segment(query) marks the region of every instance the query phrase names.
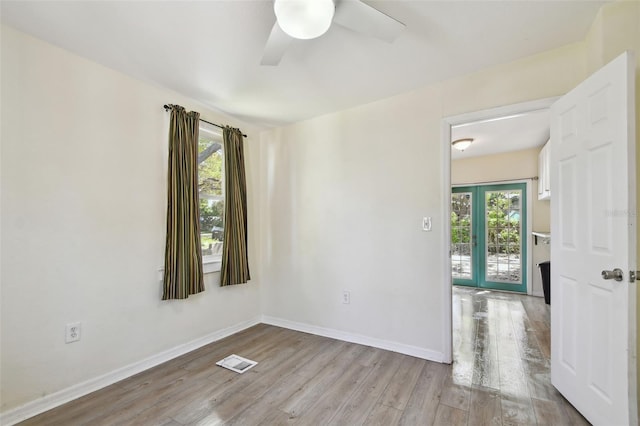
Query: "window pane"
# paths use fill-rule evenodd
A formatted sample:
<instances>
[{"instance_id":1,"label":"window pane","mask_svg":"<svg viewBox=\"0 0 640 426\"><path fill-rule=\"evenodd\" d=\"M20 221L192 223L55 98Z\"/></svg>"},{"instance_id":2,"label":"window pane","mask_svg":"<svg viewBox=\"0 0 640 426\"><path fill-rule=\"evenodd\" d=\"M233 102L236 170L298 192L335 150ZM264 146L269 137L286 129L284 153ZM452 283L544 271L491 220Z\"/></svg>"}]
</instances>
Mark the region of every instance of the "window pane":
<instances>
[{"instance_id":1,"label":"window pane","mask_svg":"<svg viewBox=\"0 0 640 426\"><path fill-rule=\"evenodd\" d=\"M199 152L198 181L200 205L201 248L203 256L217 256L221 254L224 223L224 203L223 184L224 180L223 153L221 139L207 137L209 132L202 132L199 141Z\"/></svg>"}]
</instances>

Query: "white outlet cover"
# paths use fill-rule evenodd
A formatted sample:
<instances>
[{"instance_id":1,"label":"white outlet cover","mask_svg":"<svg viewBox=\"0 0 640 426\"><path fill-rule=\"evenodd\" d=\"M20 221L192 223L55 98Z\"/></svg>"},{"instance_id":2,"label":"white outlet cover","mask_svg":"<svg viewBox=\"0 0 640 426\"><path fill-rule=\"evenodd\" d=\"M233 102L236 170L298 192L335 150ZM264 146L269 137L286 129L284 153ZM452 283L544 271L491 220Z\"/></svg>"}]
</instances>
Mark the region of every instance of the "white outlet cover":
<instances>
[{"instance_id":1,"label":"white outlet cover","mask_svg":"<svg viewBox=\"0 0 640 426\"><path fill-rule=\"evenodd\" d=\"M432 221L431 217L423 217L423 220L422 227L424 231L431 231L432 229Z\"/></svg>"},{"instance_id":2,"label":"white outlet cover","mask_svg":"<svg viewBox=\"0 0 640 426\"><path fill-rule=\"evenodd\" d=\"M65 343L70 343L75 342L80 340L81 334L81 325L80 321L75 323L70 323L66 325Z\"/></svg>"}]
</instances>

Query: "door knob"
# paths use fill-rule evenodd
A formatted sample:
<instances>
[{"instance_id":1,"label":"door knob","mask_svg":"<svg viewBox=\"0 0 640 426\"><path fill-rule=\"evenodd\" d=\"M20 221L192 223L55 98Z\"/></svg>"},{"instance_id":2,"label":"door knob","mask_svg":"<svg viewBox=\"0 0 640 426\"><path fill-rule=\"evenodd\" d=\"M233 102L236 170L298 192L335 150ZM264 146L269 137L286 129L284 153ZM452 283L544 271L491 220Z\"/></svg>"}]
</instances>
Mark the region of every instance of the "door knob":
<instances>
[{"instance_id":1,"label":"door knob","mask_svg":"<svg viewBox=\"0 0 640 426\"><path fill-rule=\"evenodd\" d=\"M622 281L623 279L623 272L620 268L615 268L615 269L611 271L607 270L603 270L601 274L603 279L608 280Z\"/></svg>"}]
</instances>

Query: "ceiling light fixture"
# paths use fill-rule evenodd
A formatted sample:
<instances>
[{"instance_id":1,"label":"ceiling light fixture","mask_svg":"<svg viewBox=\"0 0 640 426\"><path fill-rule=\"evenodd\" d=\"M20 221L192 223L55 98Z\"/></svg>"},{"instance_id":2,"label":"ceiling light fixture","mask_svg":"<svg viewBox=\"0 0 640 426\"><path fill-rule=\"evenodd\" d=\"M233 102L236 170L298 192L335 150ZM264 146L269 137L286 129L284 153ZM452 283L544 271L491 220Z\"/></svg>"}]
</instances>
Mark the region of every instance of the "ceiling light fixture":
<instances>
[{"instance_id":1,"label":"ceiling light fixture","mask_svg":"<svg viewBox=\"0 0 640 426\"><path fill-rule=\"evenodd\" d=\"M274 10L278 24L285 33L294 38L301 39L311 39L316 38L324 34L330 27L335 11L335 6L333 0L274 0Z\"/></svg>"},{"instance_id":2,"label":"ceiling light fixture","mask_svg":"<svg viewBox=\"0 0 640 426\"><path fill-rule=\"evenodd\" d=\"M464 138L462 139L458 139L452 142L452 147L462 152L463 151L469 147L474 140L473 138Z\"/></svg>"}]
</instances>

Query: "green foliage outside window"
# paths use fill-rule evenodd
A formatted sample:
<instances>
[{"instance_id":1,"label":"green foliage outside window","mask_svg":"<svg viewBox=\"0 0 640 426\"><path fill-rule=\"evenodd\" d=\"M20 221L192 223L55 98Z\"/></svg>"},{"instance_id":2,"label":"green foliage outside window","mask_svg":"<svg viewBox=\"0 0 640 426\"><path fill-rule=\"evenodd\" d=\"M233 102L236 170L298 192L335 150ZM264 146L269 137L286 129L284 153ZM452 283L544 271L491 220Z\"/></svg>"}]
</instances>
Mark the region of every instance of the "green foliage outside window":
<instances>
[{"instance_id":1,"label":"green foliage outside window","mask_svg":"<svg viewBox=\"0 0 640 426\"><path fill-rule=\"evenodd\" d=\"M223 173L223 154L220 143L201 137L199 140L199 147L198 186L200 201L200 213L201 243L203 250L209 249L211 244L222 241L222 236L224 225Z\"/></svg>"},{"instance_id":2,"label":"green foliage outside window","mask_svg":"<svg viewBox=\"0 0 640 426\"><path fill-rule=\"evenodd\" d=\"M224 201L214 202L210 207L207 199L200 199L200 216L201 231L211 233L214 227L223 228Z\"/></svg>"},{"instance_id":3,"label":"green foliage outside window","mask_svg":"<svg viewBox=\"0 0 640 426\"><path fill-rule=\"evenodd\" d=\"M471 222L468 216L463 216L459 218L457 213L451 211L451 240L453 244L466 243L470 243L471 240L470 229Z\"/></svg>"},{"instance_id":4,"label":"green foliage outside window","mask_svg":"<svg viewBox=\"0 0 640 426\"><path fill-rule=\"evenodd\" d=\"M520 195L516 192L495 191L486 193L487 231L487 247L489 254L520 254ZM452 201L451 224L451 241L455 252L461 249L460 245L470 244L472 239L471 230L471 198L466 194L453 194Z\"/></svg>"},{"instance_id":5,"label":"green foliage outside window","mask_svg":"<svg viewBox=\"0 0 640 426\"><path fill-rule=\"evenodd\" d=\"M467 193L460 193L458 194L452 194L451 230L451 240L452 244L467 244L471 242L471 196Z\"/></svg>"},{"instance_id":6,"label":"green foliage outside window","mask_svg":"<svg viewBox=\"0 0 640 426\"><path fill-rule=\"evenodd\" d=\"M487 247L490 254L520 254L520 216L519 205L520 199L517 193L501 191L495 192L486 192L486 198L487 220Z\"/></svg>"}]
</instances>

